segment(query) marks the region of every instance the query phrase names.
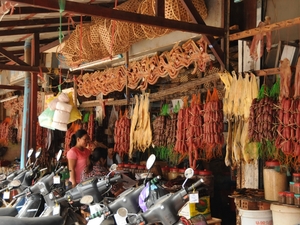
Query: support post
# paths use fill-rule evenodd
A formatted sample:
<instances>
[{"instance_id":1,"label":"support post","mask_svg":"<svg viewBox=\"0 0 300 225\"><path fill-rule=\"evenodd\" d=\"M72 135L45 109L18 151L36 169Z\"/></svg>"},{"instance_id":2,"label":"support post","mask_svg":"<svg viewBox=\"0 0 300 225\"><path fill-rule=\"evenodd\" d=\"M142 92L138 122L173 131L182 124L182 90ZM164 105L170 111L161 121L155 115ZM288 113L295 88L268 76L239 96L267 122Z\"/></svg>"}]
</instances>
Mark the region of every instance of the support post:
<instances>
[{"instance_id":1,"label":"support post","mask_svg":"<svg viewBox=\"0 0 300 225\"><path fill-rule=\"evenodd\" d=\"M24 105L23 112L22 131L21 152L21 157L20 168L25 168L26 156L28 150L29 132L29 124L30 104L30 96L31 80L30 73L26 71L24 81ZM24 61L29 64L31 63L31 41L30 39L25 41L24 50Z\"/></svg>"}]
</instances>

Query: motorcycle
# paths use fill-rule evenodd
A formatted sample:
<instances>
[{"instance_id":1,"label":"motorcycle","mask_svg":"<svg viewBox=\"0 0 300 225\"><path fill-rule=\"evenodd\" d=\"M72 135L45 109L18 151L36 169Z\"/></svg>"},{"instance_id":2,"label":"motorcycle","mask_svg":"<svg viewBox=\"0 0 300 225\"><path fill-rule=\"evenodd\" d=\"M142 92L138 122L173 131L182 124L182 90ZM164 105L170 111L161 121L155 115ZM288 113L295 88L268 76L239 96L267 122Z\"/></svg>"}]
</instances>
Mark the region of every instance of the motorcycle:
<instances>
[{"instance_id":1,"label":"motorcycle","mask_svg":"<svg viewBox=\"0 0 300 225\"><path fill-rule=\"evenodd\" d=\"M5 216L1 216L0 223L0 225L9 225L7 224L14 225L42 225L40 224L47 225L54 225L52 224L59 225L63 225L64 223L64 218L60 216L39 217L33 218L20 218Z\"/></svg>"},{"instance_id":2,"label":"motorcycle","mask_svg":"<svg viewBox=\"0 0 300 225\"><path fill-rule=\"evenodd\" d=\"M29 164L30 158L33 152L33 149L30 149L27 154L27 160L25 166L25 168L21 169L18 170L11 173L7 175L3 174L0 175L0 187L2 188L6 187L9 183L10 182L18 176L18 179L21 179L24 174L33 164L34 163Z\"/></svg>"},{"instance_id":3,"label":"motorcycle","mask_svg":"<svg viewBox=\"0 0 300 225\"><path fill-rule=\"evenodd\" d=\"M128 212L133 213L138 213L141 209L139 202L140 198L139 197L144 190L148 190L148 186L158 184L160 177L155 177L148 182L147 181L150 171L153 166L156 159L155 155L151 154L146 162L147 174L145 177L143 184L137 187L132 187L128 189L122 193L113 201L106 205L102 204L92 204L93 198L90 196L85 196L81 199L81 203L84 204L89 205L90 209L90 215L87 219L88 221L88 225L97 224L103 223L114 224L113 220L113 216L117 213L118 209L122 207L126 208ZM153 197L148 199L150 200L144 201L149 205L154 204L150 202L153 201ZM166 194L168 192L163 192L162 195Z\"/></svg>"},{"instance_id":4,"label":"motorcycle","mask_svg":"<svg viewBox=\"0 0 300 225\"><path fill-rule=\"evenodd\" d=\"M23 196L26 196L26 201L24 205L16 217L36 217L44 215L46 216L50 215L53 210L54 202L54 197L52 193L53 185L54 183L58 183L61 181L55 179L60 176L56 175L65 168L63 166L58 169L60 159L62 154L62 150L60 150L57 155L56 159L57 163L55 170L50 174L46 175L38 180L34 185L27 188L22 192L13 197L16 198ZM48 214L48 210L50 211Z\"/></svg>"},{"instance_id":5,"label":"motorcycle","mask_svg":"<svg viewBox=\"0 0 300 225\"><path fill-rule=\"evenodd\" d=\"M125 208L120 208L114 216L117 225L121 225L130 224L134 225L139 224L147 224L160 223L164 225L182 224L178 212L184 205L189 199L189 193L203 184L203 180L201 179L199 180L191 186L185 189L185 185L186 181L192 177L194 173L193 169L189 168L186 169L184 174L186 178L182 185L182 189L174 193L170 193L161 197L145 212L137 214L128 213L128 210ZM202 224L207 224L204 218Z\"/></svg>"},{"instance_id":6,"label":"motorcycle","mask_svg":"<svg viewBox=\"0 0 300 225\"><path fill-rule=\"evenodd\" d=\"M14 175L9 177L6 181L8 181L12 179L6 186L6 187L0 190L1 193L4 192L2 202L5 204L6 208L1 208L0 211L0 216L16 216L22 207L24 206L26 199L25 197L15 198L13 198L8 204L5 199L9 199L11 190L16 189L17 189L18 193L22 192L28 187L31 185L38 172L39 167L35 165L41 153L40 149L36 152L35 157L35 163L31 164L34 167L28 167L24 169L19 173L14 173ZM32 148L27 155L28 159L26 165L28 165L30 155L31 157L33 150Z\"/></svg>"}]
</instances>

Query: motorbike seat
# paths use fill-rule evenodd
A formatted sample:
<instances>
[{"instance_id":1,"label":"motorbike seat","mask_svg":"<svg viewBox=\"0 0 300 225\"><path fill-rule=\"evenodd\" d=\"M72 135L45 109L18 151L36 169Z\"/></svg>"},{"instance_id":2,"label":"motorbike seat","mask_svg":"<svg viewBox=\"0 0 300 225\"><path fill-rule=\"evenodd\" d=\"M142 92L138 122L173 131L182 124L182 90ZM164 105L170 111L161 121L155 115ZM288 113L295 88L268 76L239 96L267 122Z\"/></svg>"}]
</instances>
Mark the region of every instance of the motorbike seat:
<instances>
[{"instance_id":1,"label":"motorbike seat","mask_svg":"<svg viewBox=\"0 0 300 225\"><path fill-rule=\"evenodd\" d=\"M19 218L6 216L2 216L0 220L0 225L42 225L54 225L52 224L59 225L63 225L64 219L60 216L54 216L42 217L24 218Z\"/></svg>"},{"instance_id":2,"label":"motorbike seat","mask_svg":"<svg viewBox=\"0 0 300 225\"><path fill-rule=\"evenodd\" d=\"M18 214L18 210L14 207L9 207L5 208L1 208L0 211L0 216L8 216L13 217L17 215Z\"/></svg>"}]
</instances>

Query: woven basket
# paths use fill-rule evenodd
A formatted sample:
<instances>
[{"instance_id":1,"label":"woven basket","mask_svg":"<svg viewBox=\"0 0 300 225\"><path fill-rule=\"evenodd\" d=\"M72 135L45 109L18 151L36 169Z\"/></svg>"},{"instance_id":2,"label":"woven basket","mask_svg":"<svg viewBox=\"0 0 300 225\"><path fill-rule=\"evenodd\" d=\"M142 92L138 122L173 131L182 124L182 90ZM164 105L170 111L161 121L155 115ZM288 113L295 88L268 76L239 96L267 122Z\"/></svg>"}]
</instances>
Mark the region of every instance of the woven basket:
<instances>
[{"instance_id":1,"label":"woven basket","mask_svg":"<svg viewBox=\"0 0 300 225\"><path fill-rule=\"evenodd\" d=\"M141 25L142 30L143 30L145 35L148 39L152 39L159 36L162 36L170 32L170 31L171 30L158 27L151 26L145 25ZM144 0L140 5L138 12L139 13L146 15L154 16L155 14L155 0Z\"/></svg>"},{"instance_id":2,"label":"woven basket","mask_svg":"<svg viewBox=\"0 0 300 225\"><path fill-rule=\"evenodd\" d=\"M120 37L123 35L120 35L124 32L128 33L129 41L130 43L134 43L141 40L145 38L145 36L140 26L134 23L124 22L120 21L116 21L118 24L118 28L120 28L117 32ZM141 2L140 0L129 0L125 2L116 7L116 9L124 11L133 12L137 12L140 6ZM123 26L119 25L119 23L123 23L124 24ZM137 35L132 35L132 34L136 34Z\"/></svg>"}]
</instances>

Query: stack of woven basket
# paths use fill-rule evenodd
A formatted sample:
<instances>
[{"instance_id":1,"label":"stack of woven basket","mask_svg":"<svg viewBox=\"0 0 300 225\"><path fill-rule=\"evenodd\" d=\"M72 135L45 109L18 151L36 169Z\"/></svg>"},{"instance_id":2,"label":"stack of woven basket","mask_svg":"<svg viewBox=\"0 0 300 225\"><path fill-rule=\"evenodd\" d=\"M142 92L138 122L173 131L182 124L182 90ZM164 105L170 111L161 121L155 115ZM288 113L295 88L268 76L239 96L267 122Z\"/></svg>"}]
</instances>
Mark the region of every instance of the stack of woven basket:
<instances>
[{"instance_id":1,"label":"stack of woven basket","mask_svg":"<svg viewBox=\"0 0 300 225\"><path fill-rule=\"evenodd\" d=\"M64 47L59 51L63 56L65 63L70 66L77 66L84 62L88 62L116 55L128 51L131 45L141 40L150 39L164 35L172 31L171 30L159 27L113 20L100 17L93 17L91 24L79 24L70 36L64 43ZM142 14L154 16L155 14L155 10L156 0L129 0L116 7L117 10L136 12ZM189 13L179 0L165 0L165 18L170 19L189 22L190 20ZM204 0L192 0L195 7L204 20L207 16L207 9Z\"/></svg>"}]
</instances>

